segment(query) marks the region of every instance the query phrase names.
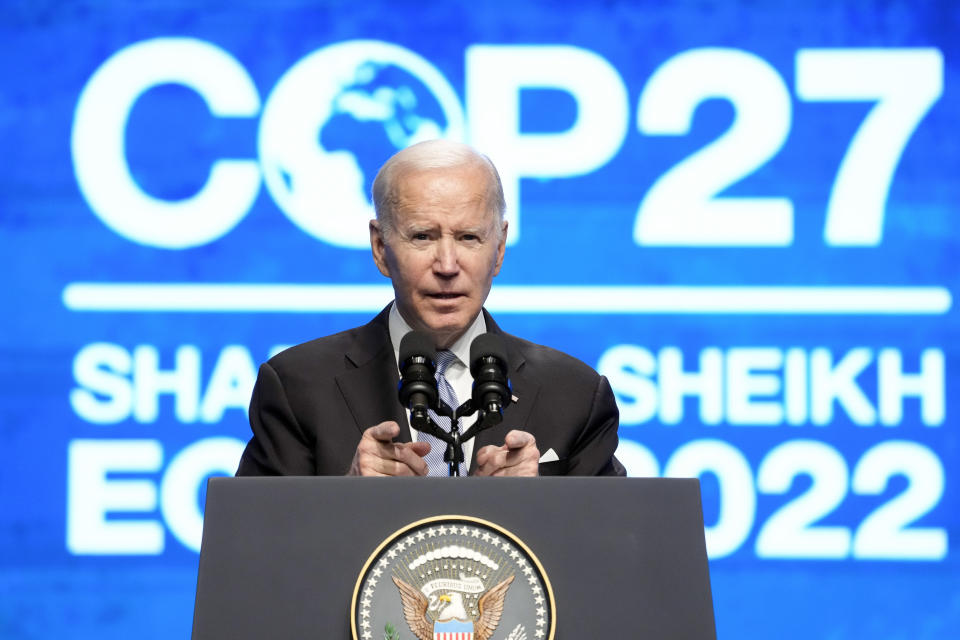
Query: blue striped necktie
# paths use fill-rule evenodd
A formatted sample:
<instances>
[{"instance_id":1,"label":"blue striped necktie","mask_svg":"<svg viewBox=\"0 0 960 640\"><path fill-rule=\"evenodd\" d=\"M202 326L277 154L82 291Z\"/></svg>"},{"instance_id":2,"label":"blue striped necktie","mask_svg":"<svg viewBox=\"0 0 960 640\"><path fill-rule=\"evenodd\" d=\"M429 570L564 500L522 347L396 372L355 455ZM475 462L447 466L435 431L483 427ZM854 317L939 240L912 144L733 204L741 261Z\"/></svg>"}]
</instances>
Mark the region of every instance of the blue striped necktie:
<instances>
[{"instance_id":1,"label":"blue striped necktie","mask_svg":"<svg viewBox=\"0 0 960 640\"><path fill-rule=\"evenodd\" d=\"M459 404L455 391L445 376L445 371L456 359L455 354L448 350L441 350L436 353L436 377L440 399L455 411ZM448 463L443 460L447 447L446 443L429 434L418 432L418 440L431 443L431 450L425 458L429 466L428 476L449 476L449 470ZM449 433L451 428L451 419L440 415L431 409L429 413L430 418L442 429ZM466 460L460 464L460 476L465 476L467 472Z\"/></svg>"}]
</instances>

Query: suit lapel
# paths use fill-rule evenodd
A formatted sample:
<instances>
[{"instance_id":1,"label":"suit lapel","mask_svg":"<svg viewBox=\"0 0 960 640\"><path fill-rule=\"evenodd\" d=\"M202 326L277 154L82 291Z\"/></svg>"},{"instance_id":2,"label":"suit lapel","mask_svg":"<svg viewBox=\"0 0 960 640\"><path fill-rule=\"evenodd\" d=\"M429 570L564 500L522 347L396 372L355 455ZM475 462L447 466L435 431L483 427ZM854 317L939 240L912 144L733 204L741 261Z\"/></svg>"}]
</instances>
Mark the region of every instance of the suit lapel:
<instances>
[{"instance_id":1,"label":"suit lapel","mask_svg":"<svg viewBox=\"0 0 960 640\"><path fill-rule=\"evenodd\" d=\"M503 337L506 344L512 395L518 398L504 409L503 420L500 424L483 431L476 436L470 466L470 473L475 472L477 451L484 446L492 444L498 446L502 445L508 432L515 429L528 430L528 419L539 394L540 386L535 379L527 375L525 358L521 350L517 339L501 330L485 308L483 311L488 332L494 333Z\"/></svg>"},{"instance_id":2,"label":"suit lapel","mask_svg":"<svg viewBox=\"0 0 960 640\"><path fill-rule=\"evenodd\" d=\"M379 315L358 331L356 341L345 354L345 371L336 376L336 381L346 403L354 417L357 427L361 432L386 420L394 420L401 426L400 433L395 442L410 442L410 437L405 411L398 401L396 391L400 380L388 327L389 304Z\"/></svg>"}]
</instances>

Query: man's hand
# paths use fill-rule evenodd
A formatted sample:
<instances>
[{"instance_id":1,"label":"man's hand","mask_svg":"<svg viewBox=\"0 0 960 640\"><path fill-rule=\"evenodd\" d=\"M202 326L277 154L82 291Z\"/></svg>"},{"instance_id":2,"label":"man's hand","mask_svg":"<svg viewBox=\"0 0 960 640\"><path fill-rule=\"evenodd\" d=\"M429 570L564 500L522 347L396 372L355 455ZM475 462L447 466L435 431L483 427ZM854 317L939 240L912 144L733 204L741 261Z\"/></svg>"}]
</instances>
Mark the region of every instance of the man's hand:
<instances>
[{"instance_id":1,"label":"man's hand","mask_svg":"<svg viewBox=\"0 0 960 640\"><path fill-rule=\"evenodd\" d=\"M431 450L428 442L396 443L391 441L400 431L399 425L393 421L387 421L365 430L356 451L347 475L358 476L427 476L428 466L423 457Z\"/></svg>"},{"instance_id":2,"label":"man's hand","mask_svg":"<svg viewBox=\"0 0 960 640\"><path fill-rule=\"evenodd\" d=\"M504 445L500 446L489 445L482 448L476 453L476 476L514 476L533 477L538 475L540 453L536 445L534 436L528 432L517 430L511 430L506 436Z\"/></svg>"}]
</instances>

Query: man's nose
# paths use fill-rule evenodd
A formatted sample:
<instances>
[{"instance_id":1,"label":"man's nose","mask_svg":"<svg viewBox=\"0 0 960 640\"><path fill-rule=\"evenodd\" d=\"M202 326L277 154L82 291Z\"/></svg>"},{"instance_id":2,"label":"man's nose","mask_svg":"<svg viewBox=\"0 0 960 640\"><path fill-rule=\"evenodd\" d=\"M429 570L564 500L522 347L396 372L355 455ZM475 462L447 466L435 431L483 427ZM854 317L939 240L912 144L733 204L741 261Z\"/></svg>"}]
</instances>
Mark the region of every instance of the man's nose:
<instances>
[{"instance_id":1,"label":"man's nose","mask_svg":"<svg viewBox=\"0 0 960 640\"><path fill-rule=\"evenodd\" d=\"M457 274L459 270L459 259L457 247L455 241L449 238L443 237L436 244L436 253L433 270L438 274L451 276Z\"/></svg>"}]
</instances>

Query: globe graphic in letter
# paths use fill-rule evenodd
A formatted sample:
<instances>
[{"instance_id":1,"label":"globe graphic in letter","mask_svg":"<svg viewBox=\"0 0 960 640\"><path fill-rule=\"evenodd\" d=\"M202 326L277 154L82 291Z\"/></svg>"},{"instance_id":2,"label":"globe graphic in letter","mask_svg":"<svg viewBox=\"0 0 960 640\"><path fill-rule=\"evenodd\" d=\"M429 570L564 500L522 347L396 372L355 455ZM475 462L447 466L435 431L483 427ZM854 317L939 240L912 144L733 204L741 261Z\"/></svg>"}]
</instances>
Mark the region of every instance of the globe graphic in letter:
<instances>
[{"instance_id":1,"label":"globe graphic in letter","mask_svg":"<svg viewBox=\"0 0 960 640\"><path fill-rule=\"evenodd\" d=\"M374 215L369 191L378 167L393 153L419 141L437 138L464 139L464 117L459 99L442 74L425 59L400 46L378 41L349 41L325 47L303 58L280 79L265 105L259 133L259 152L267 188L282 210L302 230L327 243L345 248L369 248L368 222Z\"/></svg>"}]
</instances>

